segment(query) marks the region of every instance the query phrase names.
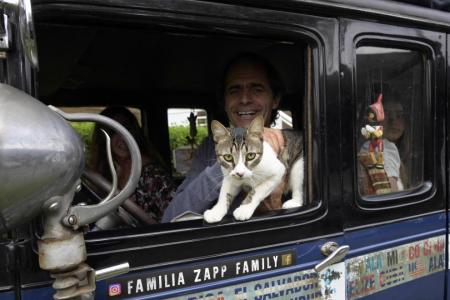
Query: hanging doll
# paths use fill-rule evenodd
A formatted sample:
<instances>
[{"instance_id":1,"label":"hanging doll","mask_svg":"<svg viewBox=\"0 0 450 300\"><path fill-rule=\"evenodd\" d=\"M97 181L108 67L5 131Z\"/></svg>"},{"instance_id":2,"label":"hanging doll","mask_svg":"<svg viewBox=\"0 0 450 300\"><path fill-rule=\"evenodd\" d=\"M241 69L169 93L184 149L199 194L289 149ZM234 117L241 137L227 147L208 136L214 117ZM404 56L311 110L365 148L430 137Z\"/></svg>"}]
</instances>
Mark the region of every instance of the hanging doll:
<instances>
[{"instance_id":1,"label":"hanging doll","mask_svg":"<svg viewBox=\"0 0 450 300\"><path fill-rule=\"evenodd\" d=\"M383 126L379 125L384 119L384 111L382 103L382 94L380 93L377 99L377 101L369 106L368 119L368 124L360 130L362 134L366 139L369 139L369 157L372 163L368 166L372 167L374 166L381 169L384 168L383 151Z\"/></svg>"},{"instance_id":2,"label":"hanging doll","mask_svg":"<svg viewBox=\"0 0 450 300\"><path fill-rule=\"evenodd\" d=\"M367 118L368 122L361 130L361 132L364 138L369 140L368 150L358 155L360 161L364 167L368 176L367 181L364 185L364 194L382 194L392 192L389 180L384 168L383 149L383 126L379 124L384 120L384 111L382 103L382 93L380 93L376 101L372 104L369 107Z\"/></svg>"}]
</instances>

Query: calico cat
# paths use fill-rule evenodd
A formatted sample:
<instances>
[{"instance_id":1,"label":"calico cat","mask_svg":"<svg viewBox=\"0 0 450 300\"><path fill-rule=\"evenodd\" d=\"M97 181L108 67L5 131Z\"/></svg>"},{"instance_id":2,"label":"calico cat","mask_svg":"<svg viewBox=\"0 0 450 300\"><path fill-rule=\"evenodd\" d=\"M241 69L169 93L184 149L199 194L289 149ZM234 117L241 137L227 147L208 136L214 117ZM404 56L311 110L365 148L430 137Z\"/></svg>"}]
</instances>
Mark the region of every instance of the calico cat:
<instances>
[{"instance_id":1,"label":"calico cat","mask_svg":"<svg viewBox=\"0 0 450 300\"><path fill-rule=\"evenodd\" d=\"M217 159L221 166L224 177L218 200L214 207L204 212L204 220L209 223L219 222L226 214L234 198L242 189L248 192L241 204L233 213L234 218L241 221L249 220L258 206L284 179L287 173L288 179L287 187L292 193L292 199L284 202L282 208L286 209L303 206L303 181L304 175L303 164L303 138L298 132L290 131L282 131L285 143L285 147L278 157L270 145L263 140L264 121L262 116L257 116L251 123L248 129L240 128L227 129L220 122L213 120L211 126Z\"/></svg>"}]
</instances>

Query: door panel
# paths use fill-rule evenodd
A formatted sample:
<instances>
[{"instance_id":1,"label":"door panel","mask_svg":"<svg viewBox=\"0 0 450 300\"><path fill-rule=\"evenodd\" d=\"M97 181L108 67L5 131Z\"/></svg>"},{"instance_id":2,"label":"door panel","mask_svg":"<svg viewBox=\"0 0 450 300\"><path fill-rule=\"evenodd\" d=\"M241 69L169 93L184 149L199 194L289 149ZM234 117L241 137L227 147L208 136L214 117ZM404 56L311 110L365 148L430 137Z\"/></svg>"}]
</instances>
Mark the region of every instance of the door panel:
<instances>
[{"instance_id":1,"label":"door panel","mask_svg":"<svg viewBox=\"0 0 450 300\"><path fill-rule=\"evenodd\" d=\"M344 107L353 107L344 112L344 118L352 121L343 126L343 137L354 140L343 143L349 168L344 171L344 217L345 243L352 249L346 259L347 281L347 299L389 299L393 298L402 299L444 299L446 216L444 212L445 187L443 166L445 162L441 149L444 149L444 113L440 107L444 107L444 86L433 83L445 77L443 55L446 51L442 33L343 19L341 23L341 98ZM361 128L367 124L383 125L384 161L377 170L382 169L384 178L389 179L391 190L384 191L364 189L364 184L379 183L371 171L378 172L371 164L365 165L360 157L369 151L364 145L374 140L361 139ZM390 130L395 119L403 118L403 125L410 126L403 130L403 138L409 131L413 150L411 156L406 156L399 141ZM370 124L367 118L370 107L381 96L384 109L384 119ZM389 160L396 152L398 164L397 173L389 169ZM402 177L401 167L409 169L408 177ZM418 286L428 286L424 290ZM400 190L395 192L394 186Z\"/></svg>"},{"instance_id":2,"label":"door panel","mask_svg":"<svg viewBox=\"0 0 450 300\"><path fill-rule=\"evenodd\" d=\"M200 31L202 35L212 33L226 36L235 34L240 39L255 37L264 41L279 40L287 44L299 41L310 53L311 77L307 82L313 86L309 105L311 117L307 121L310 128L308 165L310 169L307 188L314 199L308 199L313 205L305 211L279 212L245 222L235 222L230 219L216 225L205 224L199 220L173 224L159 224L153 227L102 232L91 232L85 235L88 255L88 264L95 269L118 264L126 261L130 263L131 270L129 274L98 283L97 298L104 299L116 295L145 298L185 297L184 295L226 288L231 294L241 287L250 294L275 285L278 290L295 296L323 294L322 286L337 285L325 293L336 293L337 300L341 298L344 288L343 264L339 264L340 271L325 270L324 284L319 283L319 277L312 268L325 258L320 251L320 247L330 240L342 245L342 229L340 193L341 186L340 173L339 148L329 152L334 158L327 159L328 148L339 144L339 134L322 134L334 130L339 120L339 104L335 97L338 90L338 49L334 46L338 40L338 24L336 19L317 17L269 10L202 2L182 1L175 3L152 1L135 4L146 8L135 11L125 5L121 7L99 3L96 11L105 23L117 21L121 13L125 15L123 22L135 13L160 30L166 29L171 37L181 27L183 34ZM243 266L245 261L255 262L255 256L269 258L280 251L283 256L285 251L292 251L292 256L283 268L243 274L236 274L237 263ZM42 295L50 295L52 291L48 282L39 278L36 270L24 270L22 275L23 299L34 299L36 291ZM64 13L80 13L81 8L78 2L72 8L69 0L64 6ZM294 95L298 114L304 113L303 96ZM223 265L234 271L215 278L222 270ZM290 281L297 281L295 288L285 286ZM272 292L264 291L263 298L272 297ZM197 272L201 272L204 279L196 281ZM307 56L300 51L301 61ZM45 15L43 4L39 9ZM193 297L201 298L197 293ZM57 19L62 16L51 16Z\"/></svg>"},{"instance_id":3,"label":"door panel","mask_svg":"<svg viewBox=\"0 0 450 300\"><path fill-rule=\"evenodd\" d=\"M440 229L445 223L445 215L441 213L431 216L379 226L375 226L369 229L357 230L345 233L345 242L353 246L352 250L346 260L347 282L347 299L357 299L365 296L369 299L392 299L387 297L401 293L401 299L443 299L443 285L445 262L445 233ZM412 298L407 296L411 285L416 287ZM429 286L431 281L434 288L426 289L417 289L417 286Z\"/></svg>"}]
</instances>

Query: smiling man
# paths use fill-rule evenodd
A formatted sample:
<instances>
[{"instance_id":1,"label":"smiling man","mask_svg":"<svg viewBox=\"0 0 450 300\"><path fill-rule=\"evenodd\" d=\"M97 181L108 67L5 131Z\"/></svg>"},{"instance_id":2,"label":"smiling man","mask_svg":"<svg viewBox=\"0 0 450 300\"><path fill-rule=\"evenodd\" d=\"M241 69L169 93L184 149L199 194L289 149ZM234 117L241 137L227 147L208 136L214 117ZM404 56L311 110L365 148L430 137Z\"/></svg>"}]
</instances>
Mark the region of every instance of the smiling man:
<instances>
[{"instance_id":1,"label":"smiling man","mask_svg":"<svg viewBox=\"0 0 450 300\"><path fill-rule=\"evenodd\" d=\"M252 120L258 115L262 115L265 121L264 140L269 143L276 152L280 152L284 144L283 137L281 131L269 128L270 124L274 122L277 114L277 110L284 90L284 86L276 69L263 57L253 53L244 53L235 57L224 70L221 89L222 102L231 127L248 127ZM178 187L176 195L164 213L163 222L170 222L186 212L191 212L201 214L213 205L218 197L223 177L221 169L216 159L213 140L210 136L198 148L193 159L191 168L182 184Z\"/></svg>"},{"instance_id":2,"label":"smiling man","mask_svg":"<svg viewBox=\"0 0 450 300\"><path fill-rule=\"evenodd\" d=\"M236 127L247 127L254 118L256 114L262 114L267 124L270 120L272 110L277 109L281 97L279 89L278 84L274 83L274 88L271 87L267 67L263 65L264 61L259 62L255 59L251 60L247 57L242 57L240 56L238 60L231 64L226 73L223 93L225 105L225 110L232 125Z\"/></svg>"}]
</instances>

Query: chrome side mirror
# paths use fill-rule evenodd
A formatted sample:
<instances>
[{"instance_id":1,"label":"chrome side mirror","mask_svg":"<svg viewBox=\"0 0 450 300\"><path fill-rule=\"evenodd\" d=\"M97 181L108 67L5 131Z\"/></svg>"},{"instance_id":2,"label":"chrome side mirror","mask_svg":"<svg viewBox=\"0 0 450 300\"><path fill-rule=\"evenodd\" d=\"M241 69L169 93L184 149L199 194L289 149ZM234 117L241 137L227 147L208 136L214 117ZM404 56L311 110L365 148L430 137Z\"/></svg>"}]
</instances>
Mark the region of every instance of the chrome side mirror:
<instances>
[{"instance_id":1,"label":"chrome side mirror","mask_svg":"<svg viewBox=\"0 0 450 300\"><path fill-rule=\"evenodd\" d=\"M138 182L141 171L141 158L138 146L132 137L122 125L106 117L93 114L66 114L54 107L48 107L22 91L4 84L0 85L0 234L28 222L39 214L44 214L44 231L38 242L39 262L41 269L47 270L54 279L55 299L69 299L80 296L92 298L95 287L95 274L103 274L99 278L127 272L129 265L125 264L109 269L95 271L85 263L87 255L83 232L78 228L93 222L115 210L120 204L132 194ZM83 142L67 121L94 121L110 127L121 135L128 147L131 156L132 166L129 178L124 188L117 195L96 205L80 206L71 206L76 191L84 168Z\"/></svg>"},{"instance_id":2,"label":"chrome side mirror","mask_svg":"<svg viewBox=\"0 0 450 300\"><path fill-rule=\"evenodd\" d=\"M42 212L45 202L56 195L62 195L68 192L81 175L84 165L83 142L67 122L31 96L15 88L4 84L0 84L0 191L0 232L5 232L28 222Z\"/></svg>"},{"instance_id":3,"label":"chrome side mirror","mask_svg":"<svg viewBox=\"0 0 450 300\"><path fill-rule=\"evenodd\" d=\"M77 184L84 168L83 142L66 120L73 121L94 121L110 127L122 135L130 151L132 162L132 172L127 183L120 193L108 201L95 205L69 207L68 213L63 219L64 224L75 229L93 222L117 208L120 204L132 194L139 179L141 168L141 160L139 148L133 138L122 125L106 117L94 114L66 114L54 107L48 107L27 94L8 85L0 84L0 191L0 232L5 232L29 221L40 213L49 208L54 209L59 204L57 196L63 196Z\"/></svg>"}]
</instances>

